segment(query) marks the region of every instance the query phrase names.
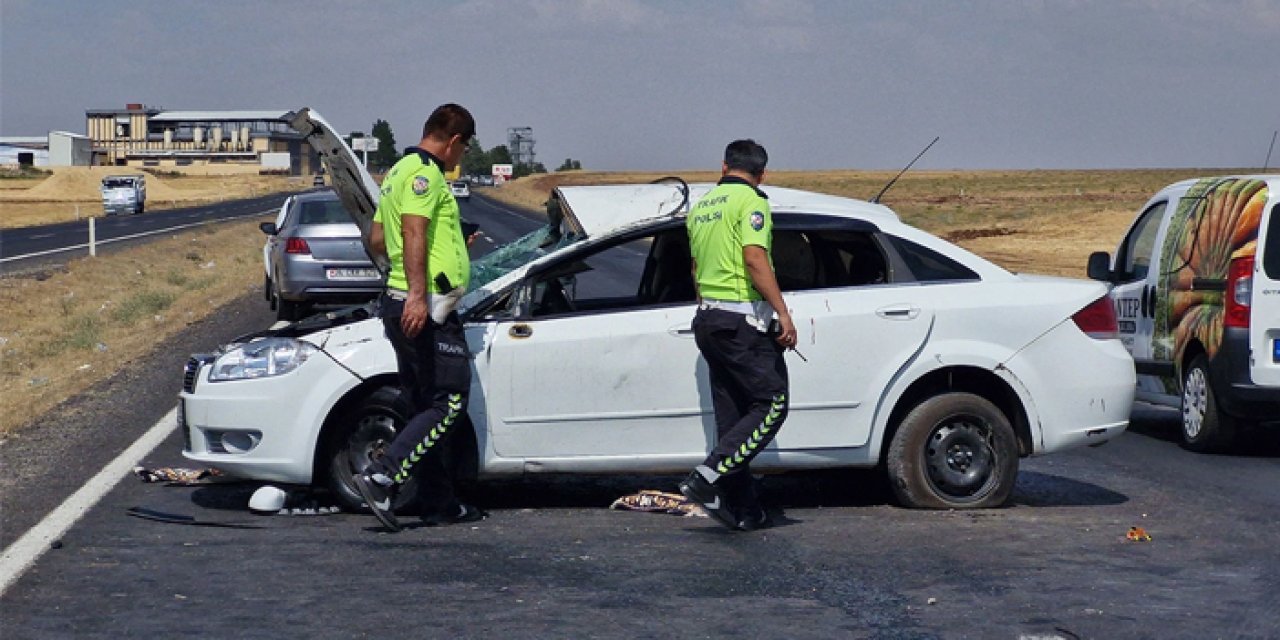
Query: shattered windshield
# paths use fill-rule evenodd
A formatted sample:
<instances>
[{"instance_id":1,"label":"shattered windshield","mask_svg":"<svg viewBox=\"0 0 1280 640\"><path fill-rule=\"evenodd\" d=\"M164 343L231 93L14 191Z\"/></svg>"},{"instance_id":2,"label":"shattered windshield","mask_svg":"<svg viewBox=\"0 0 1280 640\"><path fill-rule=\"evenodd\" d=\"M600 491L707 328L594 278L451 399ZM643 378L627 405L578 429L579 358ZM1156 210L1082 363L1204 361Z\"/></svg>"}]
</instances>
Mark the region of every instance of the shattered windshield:
<instances>
[{"instance_id":1,"label":"shattered windshield","mask_svg":"<svg viewBox=\"0 0 1280 640\"><path fill-rule=\"evenodd\" d=\"M504 275L538 258L578 241L580 237L572 233L553 232L550 227L543 227L506 244L471 262L470 290L476 290Z\"/></svg>"}]
</instances>

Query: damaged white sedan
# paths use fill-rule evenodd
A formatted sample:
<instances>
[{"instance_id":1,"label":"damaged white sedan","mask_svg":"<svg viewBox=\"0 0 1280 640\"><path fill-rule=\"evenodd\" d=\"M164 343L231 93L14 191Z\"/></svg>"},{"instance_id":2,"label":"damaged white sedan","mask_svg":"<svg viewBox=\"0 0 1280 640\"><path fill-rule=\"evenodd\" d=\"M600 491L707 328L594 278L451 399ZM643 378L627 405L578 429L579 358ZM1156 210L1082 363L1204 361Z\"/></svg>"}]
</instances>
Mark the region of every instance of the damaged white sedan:
<instances>
[{"instance_id":1,"label":"damaged white sedan","mask_svg":"<svg viewBox=\"0 0 1280 640\"><path fill-rule=\"evenodd\" d=\"M788 420L773 443L751 465L759 472L884 465L900 502L914 508L979 508L1003 505L1013 491L1020 457L1108 442L1126 429L1136 381L1132 360L1118 339L1115 315L1102 284L1079 280L1017 275L906 224L882 205L765 185L775 216L773 260L799 333L798 353L788 352L792 401ZM474 367L469 426L454 439L470 449L479 478L541 473L683 473L701 461L716 436L707 377L690 329L696 306L684 220L689 204L713 186L671 180L645 185L563 187L556 190L565 214L558 228L542 229L479 260L461 308ZM361 504L350 477L405 421L408 412L398 392L394 353L371 307L315 317L190 360L179 404L187 458L247 479L326 486L351 509ZM361 165L318 115L302 110L293 123L322 152L332 182L363 229L369 227L377 192Z\"/></svg>"}]
</instances>

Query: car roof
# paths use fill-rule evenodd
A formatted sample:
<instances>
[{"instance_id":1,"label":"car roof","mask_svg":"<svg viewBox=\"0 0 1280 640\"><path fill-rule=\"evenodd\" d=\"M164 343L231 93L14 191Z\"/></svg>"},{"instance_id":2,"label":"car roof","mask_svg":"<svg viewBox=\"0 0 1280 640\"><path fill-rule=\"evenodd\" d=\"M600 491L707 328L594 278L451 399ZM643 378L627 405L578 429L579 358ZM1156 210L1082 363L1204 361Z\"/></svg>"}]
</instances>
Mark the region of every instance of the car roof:
<instances>
[{"instance_id":1,"label":"car roof","mask_svg":"<svg viewBox=\"0 0 1280 640\"><path fill-rule=\"evenodd\" d=\"M331 189L328 188L300 193L294 196L294 201L297 202L319 200L335 200L339 199L338 193Z\"/></svg>"},{"instance_id":2,"label":"car roof","mask_svg":"<svg viewBox=\"0 0 1280 640\"><path fill-rule=\"evenodd\" d=\"M1206 179L1220 180L1237 179L1251 180L1274 181L1280 178L1280 174L1233 174L1229 175L1207 176L1186 179L1170 184L1160 191L1185 190Z\"/></svg>"},{"instance_id":3,"label":"car roof","mask_svg":"<svg viewBox=\"0 0 1280 640\"><path fill-rule=\"evenodd\" d=\"M581 186L562 186L557 189L563 205L567 207L588 236L596 236L652 218L686 214L690 205L715 187L715 183L696 183L688 185L688 198L686 202L679 184L665 182L652 184ZM768 197L772 212L776 215L795 213L817 214L868 220L879 225L898 223L900 219L894 212L885 206L854 199L795 189L762 185L761 189Z\"/></svg>"}]
</instances>

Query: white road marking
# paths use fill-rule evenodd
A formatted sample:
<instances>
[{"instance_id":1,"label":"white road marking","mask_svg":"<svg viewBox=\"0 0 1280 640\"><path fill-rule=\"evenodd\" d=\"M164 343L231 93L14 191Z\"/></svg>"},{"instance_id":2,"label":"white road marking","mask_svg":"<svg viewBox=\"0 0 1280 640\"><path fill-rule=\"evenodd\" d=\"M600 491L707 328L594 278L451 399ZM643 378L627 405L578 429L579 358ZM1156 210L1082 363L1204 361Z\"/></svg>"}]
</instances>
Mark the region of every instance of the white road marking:
<instances>
[{"instance_id":1,"label":"white road marking","mask_svg":"<svg viewBox=\"0 0 1280 640\"><path fill-rule=\"evenodd\" d=\"M52 542L59 539L86 513L149 453L169 436L176 426L176 406L137 440L36 525L29 530L0 554L0 596L19 578L49 549Z\"/></svg>"},{"instance_id":2,"label":"white road marking","mask_svg":"<svg viewBox=\"0 0 1280 640\"><path fill-rule=\"evenodd\" d=\"M40 239L53 237L57 234L50 233L48 234L39 234L30 236L29 239Z\"/></svg>"},{"instance_id":3,"label":"white road marking","mask_svg":"<svg viewBox=\"0 0 1280 640\"><path fill-rule=\"evenodd\" d=\"M178 230L248 217L274 214L274 209L237 216L233 216L194 223L180 225L108 239L98 240L96 244L100 245L162 233L166 233ZM52 254L79 249L84 249L88 247L88 243L81 244L55 249L1 258L0 263Z\"/></svg>"}]
</instances>

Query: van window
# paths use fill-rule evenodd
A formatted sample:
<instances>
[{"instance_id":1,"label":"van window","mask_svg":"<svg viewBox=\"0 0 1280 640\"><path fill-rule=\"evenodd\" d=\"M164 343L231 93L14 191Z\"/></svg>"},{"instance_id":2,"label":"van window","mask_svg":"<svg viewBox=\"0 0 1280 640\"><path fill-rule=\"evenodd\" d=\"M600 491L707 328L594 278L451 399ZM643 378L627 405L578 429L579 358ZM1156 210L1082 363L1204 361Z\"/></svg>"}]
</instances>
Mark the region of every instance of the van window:
<instances>
[{"instance_id":1,"label":"van window","mask_svg":"<svg viewBox=\"0 0 1280 640\"><path fill-rule=\"evenodd\" d=\"M1268 277L1273 280L1280 280L1280 203L1272 208L1267 223L1267 229L1265 244L1265 254L1263 258L1264 270Z\"/></svg>"},{"instance_id":2,"label":"van window","mask_svg":"<svg viewBox=\"0 0 1280 640\"><path fill-rule=\"evenodd\" d=\"M1155 249L1156 236L1167 205L1167 200L1156 204L1145 211L1125 241L1118 263L1119 270L1126 281L1134 281L1145 280L1149 272Z\"/></svg>"}]
</instances>

